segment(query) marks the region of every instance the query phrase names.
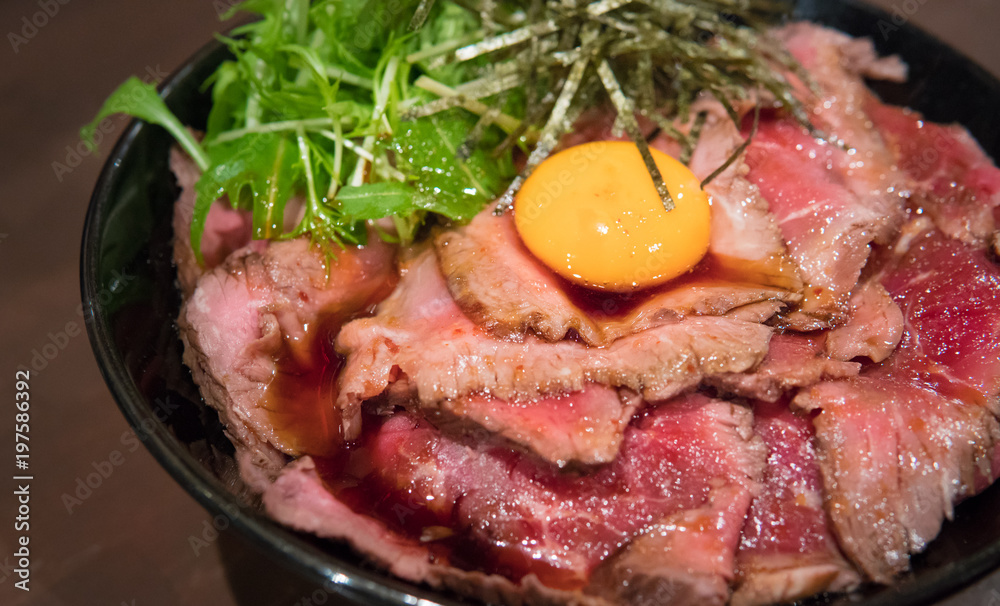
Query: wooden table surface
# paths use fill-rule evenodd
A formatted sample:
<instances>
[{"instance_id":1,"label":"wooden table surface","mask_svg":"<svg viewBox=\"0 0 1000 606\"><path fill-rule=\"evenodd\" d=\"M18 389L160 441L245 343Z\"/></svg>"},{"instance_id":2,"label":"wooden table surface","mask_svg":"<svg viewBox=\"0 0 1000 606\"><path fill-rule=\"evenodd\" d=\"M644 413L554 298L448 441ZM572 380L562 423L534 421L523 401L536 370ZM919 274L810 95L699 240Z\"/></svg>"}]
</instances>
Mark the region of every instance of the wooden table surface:
<instances>
[{"instance_id":1,"label":"wooden table surface","mask_svg":"<svg viewBox=\"0 0 1000 606\"><path fill-rule=\"evenodd\" d=\"M31 379L30 593L15 588L15 482L11 479L12 462L5 462L0 495L0 604L151 606L183 604L225 606L293 605L301 602L307 591L231 535L202 544L193 539L211 538L211 517L167 475L142 447L134 448L127 426L106 389L91 352L79 310L78 253L85 209L104 157L77 157L78 127L87 122L113 87L132 74L161 79L201 46L220 27L217 10L233 3L225 0L175 0L168 2L40 0L0 2L0 30L6 34L6 45L0 45L0 122L3 128L0 165L0 315L3 319L0 373L5 402L0 421L0 454L6 459L13 454L14 374L17 366L35 366ZM879 4L939 35L1000 75L1000 2L989 0L877 0ZM1000 574L995 574L946 603L1000 606ZM88 475L104 471L97 488L80 489ZM106 154L117 132L106 141L100 154Z\"/></svg>"}]
</instances>

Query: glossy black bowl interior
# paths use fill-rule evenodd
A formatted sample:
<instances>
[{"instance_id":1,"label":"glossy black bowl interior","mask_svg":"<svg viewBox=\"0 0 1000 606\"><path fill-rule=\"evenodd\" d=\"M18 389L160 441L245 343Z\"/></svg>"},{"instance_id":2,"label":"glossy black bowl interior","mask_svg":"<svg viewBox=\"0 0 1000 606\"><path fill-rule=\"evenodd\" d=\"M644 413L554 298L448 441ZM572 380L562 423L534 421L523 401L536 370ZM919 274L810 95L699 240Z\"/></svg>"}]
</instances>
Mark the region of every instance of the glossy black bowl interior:
<instances>
[{"instance_id":1,"label":"glossy black bowl interior","mask_svg":"<svg viewBox=\"0 0 1000 606\"><path fill-rule=\"evenodd\" d=\"M242 486L235 471L231 448L214 413L206 410L181 359L181 348L174 322L179 303L171 260L171 207L178 190L166 162L171 140L163 130L134 122L116 146L98 182L89 208L82 248L82 288L90 339L102 372L124 415L168 472L214 515L226 515L235 529L306 580L367 604L463 603L457 599L394 578L361 562L349 548L289 531L261 515L258 502ZM967 127L993 158L1000 156L1000 123L994 111L1000 104L1000 83L985 71L936 40L906 24L896 25L887 14L852 0L807 0L798 2L797 15L839 28L853 35L872 37L881 53L899 53L911 67L911 79L904 85L875 84L876 90L889 102L916 108L935 121L958 121ZM959 507L955 518L925 553L914 558L914 570L891 588L870 587L852 596L830 596L809 601L818 604L906 605L933 603L1000 565L1000 484ZM228 54L219 44L210 44L164 84L162 94L184 123L203 126L209 101L199 88L204 80Z\"/></svg>"}]
</instances>

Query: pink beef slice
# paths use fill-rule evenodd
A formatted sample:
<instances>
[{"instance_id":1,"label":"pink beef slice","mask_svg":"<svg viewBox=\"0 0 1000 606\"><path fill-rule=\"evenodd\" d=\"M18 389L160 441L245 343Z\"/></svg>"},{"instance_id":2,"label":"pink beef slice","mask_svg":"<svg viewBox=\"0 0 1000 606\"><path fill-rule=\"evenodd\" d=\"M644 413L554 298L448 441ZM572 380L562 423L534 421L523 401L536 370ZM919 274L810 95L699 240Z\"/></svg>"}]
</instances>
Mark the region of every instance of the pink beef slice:
<instances>
[{"instance_id":1,"label":"pink beef slice","mask_svg":"<svg viewBox=\"0 0 1000 606\"><path fill-rule=\"evenodd\" d=\"M897 354L888 362L897 373L922 381L943 393L966 399L977 397L991 407L998 406L997 397L1000 390L1000 269L986 250L948 238L936 229L920 230L926 223L918 220L908 226L894 252L896 256L880 272L880 281L902 310L906 329Z\"/></svg>"},{"instance_id":2,"label":"pink beef slice","mask_svg":"<svg viewBox=\"0 0 1000 606\"><path fill-rule=\"evenodd\" d=\"M783 333L772 336L767 355L758 367L746 372L721 374L709 378L708 383L728 393L770 402L776 401L785 395L821 381L856 376L862 367L859 363L833 359L824 352L824 336L815 334L811 335L791 333Z\"/></svg>"},{"instance_id":3,"label":"pink beef slice","mask_svg":"<svg viewBox=\"0 0 1000 606\"><path fill-rule=\"evenodd\" d=\"M989 245L996 229L995 215L1000 213L1000 171L965 129L958 125L939 125L927 121L917 112L883 104L870 95L866 108L876 127L890 144L899 165L910 179L911 202L931 217L938 228L950 237L975 245Z\"/></svg>"},{"instance_id":4,"label":"pink beef slice","mask_svg":"<svg viewBox=\"0 0 1000 606\"><path fill-rule=\"evenodd\" d=\"M732 551L738 540L738 522L745 517L750 496L743 488L726 487L712 489L705 506L668 515L646 529L596 570L591 586L617 603L641 604L718 605L726 604L733 573Z\"/></svg>"},{"instance_id":5,"label":"pink beef slice","mask_svg":"<svg viewBox=\"0 0 1000 606\"><path fill-rule=\"evenodd\" d=\"M906 79L906 67L897 57L879 58L870 39L854 39L838 31L807 23L797 23L779 29L775 34L808 71L818 94L800 89L799 94L810 112L810 121L832 141L837 142L835 149L812 147L818 160L826 163L847 190L856 196L862 206L872 209L882 219L873 227L876 242L883 243L890 239L903 219L900 187L908 181L896 164L896 158L879 132L871 127L871 119L866 110L871 94L865 82L864 77L902 82Z\"/></svg>"},{"instance_id":6,"label":"pink beef slice","mask_svg":"<svg viewBox=\"0 0 1000 606\"><path fill-rule=\"evenodd\" d=\"M869 255L869 245L888 223L895 221L895 210L889 213L868 205L851 191L842 174L830 169L831 157L844 153L830 145L816 140L797 124L788 118L763 120L746 156L750 180L759 187L771 210L806 283L804 302L785 320L789 326L801 330L813 330L831 327L844 322L849 315L849 299Z\"/></svg>"},{"instance_id":7,"label":"pink beef slice","mask_svg":"<svg viewBox=\"0 0 1000 606\"><path fill-rule=\"evenodd\" d=\"M441 233L435 245L450 290L465 314L497 336L518 336L530 332L554 342L572 333L591 345L603 346L617 339L688 315L724 315L767 304L772 313L801 299L802 282L760 191L745 179L747 168L739 159L707 186L712 202L712 236L707 257L692 273L656 289L624 294L589 292L565 282L534 257L522 243L509 213L497 218L489 207L468 225ZM718 101L701 99L692 110L709 115L691 160L691 170L702 180L719 168L744 140ZM590 127L571 140L579 143L612 138L604 129ZM663 134L652 145L676 156L680 147ZM591 118L602 125L600 114Z\"/></svg>"},{"instance_id":8,"label":"pink beef slice","mask_svg":"<svg viewBox=\"0 0 1000 606\"><path fill-rule=\"evenodd\" d=\"M847 361L857 358L866 358L874 362L880 362L888 358L898 345L902 337L904 322L902 311L883 286L876 281L865 281L860 283L850 298L850 317L846 324L826 333L825 348L827 355L834 359Z\"/></svg>"},{"instance_id":9,"label":"pink beef slice","mask_svg":"<svg viewBox=\"0 0 1000 606\"><path fill-rule=\"evenodd\" d=\"M347 542L377 565L406 580L437 588L450 589L461 595L476 598L486 603L519 606L564 604L568 606L611 606L609 602L599 597L586 595L579 591L564 591L545 586L533 575L526 575L517 584L504 576L460 569L448 564L437 544L406 536L371 516L359 513L333 493L334 487L326 482L327 473L320 472L329 465L307 456L299 459L284 468L275 482L266 488L262 500L269 515L277 521L297 530L313 534L323 538Z\"/></svg>"},{"instance_id":10,"label":"pink beef slice","mask_svg":"<svg viewBox=\"0 0 1000 606\"><path fill-rule=\"evenodd\" d=\"M519 337L530 332L552 342L565 338L571 331L589 345L604 346L617 339L693 315L721 315L763 302L772 302L775 310L800 300L801 281L765 203L752 185L737 174L740 164L730 169L709 188L713 203L712 234L708 256L694 271L661 287L627 294L587 291L562 280L528 251L517 233L511 212L497 217L488 207L468 225L443 232L436 240L436 249L449 289L460 307L471 319L499 337ZM737 129L725 118L715 117L706 127L699 150L711 145L720 145L725 153L718 159L710 151L695 151L696 166L707 176L742 142Z\"/></svg>"},{"instance_id":11,"label":"pink beef slice","mask_svg":"<svg viewBox=\"0 0 1000 606\"><path fill-rule=\"evenodd\" d=\"M429 406L417 406L420 412L433 421L435 425L449 433L474 436L485 441L498 437L506 439L511 445L535 452L540 457L562 468L573 462L588 465L612 462L617 456L626 427L639 407L643 404L641 398L627 390L621 391L597 384L588 384L580 391L546 395L529 400L508 400L477 394L457 399L441 400L436 410Z\"/></svg>"},{"instance_id":12,"label":"pink beef slice","mask_svg":"<svg viewBox=\"0 0 1000 606\"><path fill-rule=\"evenodd\" d=\"M340 498L357 503L399 533L422 539L436 555L436 563L477 568L518 583L530 578L556 590L575 591L611 599L661 595L667 587L672 594L702 597L705 602L679 600L675 603L725 603L734 568L734 553L749 504L757 489L764 462L763 444L752 434L749 410L729 403L693 395L660 404L629 428L618 459L585 475L566 474L541 461L502 447L450 440L428 423L402 412L384 421L352 456L366 458L366 463L346 467L360 469L364 478L346 482Z\"/></svg>"},{"instance_id":13,"label":"pink beef slice","mask_svg":"<svg viewBox=\"0 0 1000 606\"><path fill-rule=\"evenodd\" d=\"M769 453L762 492L754 501L743 529L740 548L737 554L737 583L731 602L732 606L752 606L790 602L822 592L847 591L857 586L861 579L839 550L823 505L823 486L813 442L813 428L809 418L790 411L787 401L772 403L754 402L754 430L764 441Z\"/></svg>"},{"instance_id":14,"label":"pink beef slice","mask_svg":"<svg viewBox=\"0 0 1000 606\"><path fill-rule=\"evenodd\" d=\"M800 299L793 277L780 284L763 284L747 280L736 270L725 274L708 270L709 261L687 276L670 282L662 287L627 294L590 291L570 284L556 275L526 249L517 233L511 213L496 217L488 207L468 225L444 232L436 240L437 254L450 291L461 309L475 322L500 338L520 338L529 333L550 341L563 340L571 331L589 345L605 346L617 339L695 315L719 315L764 301L773 301L781 305Z\"/></svg>"},{"instance_id":15,"label":"pink beef slice","mask_svg":"<svg viewBox=\"0 0 1000 606\"><path fill-rule=\"evenodd\" d=\"M429 551L417 540L409 539L388 529L379 521L356 513L346 504L335 497L324 482L313 458L305 455L282 469L276 481L263 492L263 502L268 514L277 521L298 530L316 534L320 537L347 541L380 565L402 578L415 581L431 580L432 568Z\"/></svg>"},{"instance_id":16,"label":"pink beef slice","mask_svg":"<svg viewBox=\"0 0 1000 606\"><path fill-rule=\"evenodd\" d=\"M174 260L182 293L185 298L192 294L199 278L206 269L211 269L219 265L233 252L251 244L252 219L250 212L234 210L226 199L219 199L212 204L207 217L202 238L202 251L204 259L204 267L198 264L190 241L192 216L196 197L195 186L201 175L200 168L183 152L175 147L171 149L170 164L181 190L180 195L174 206L173 224L174 234ZM256 250L262 250L264 242L253 243Z\"/></svg>"},{"instance_id":17,"label":"pink beef slice","mask_svg":"<svg viewBox=\"0 0 1000 606\"><path fill-rule=\"evenodd\" d=\"M949 239L922 219L904 227L904 235L877 276L902 310L906 332L892 357L852 379L821 383L796 397L797 406L815 412L816 442L827 495L827 507L845 553L870 579L885 583L907 568L910 554L921 551L938 532L943 519L951 517L954 504L984 488L998 473L993 467L1000 432L997 421L1000 379L1000 272L983 249Z\"/></svg>"},{"instance_id":18,"label":"pink beef slice","mask_svg":"<svg viewBox=\"0 0 1000 606\"><path fill-rule=\"evenodd\" d=\"M891 377L883 368L857 378L818 384L795 398L796 406L814 412L817 450L826 494L826 507L843 550L867 577L879 583L891 583L894 577L908 568L910 554L922 551L939 531L943 520L952 516L954 503L974 494L980 477L992 475L991 460L1000 432L995 415L983 406L947 397L912 380Z\"/></svg>"},{"instance_id":19,"label":"pink beef slice","mask_svg":"<svg viewBox=\"0 0 1000 606\"><path fill-rule=\"evenodd\" d=\"M798 294L802 291L803 285L799 269L789 253L775 219L759 189L747 179L749 168L745 161L745 155L741 155L704 187L711 198L712 213L709 261L716 265L721 274L731 277L740 276L744 282L783 287ZM691 112L706 114L706 119L691 158L689 169L704 182L728 161L737 148L744 143L744 137L720 103L710 96L697 100ZM800 298L785 297L780 300L787 303L799 302Z\"/></svg>"},{"instance_id":20,"label":"pink beef slice","mask_svg":"<svg viewBox=\"0 0 1000 606\"><path fill-rule=\"evenodd\" d=\"M797 330L818 330L843 324L849 314L849 299L869 254L869 243L888 243L903 219L902 185L907 180L895 166L894 157L879 134L871 129L863 107L868 95L861 75L880 69L869 43L853 40L834 31L806 24L794 24L776 32L792 53L809 71L820 94L814 96L804 85L800 94L815 125L839 145L817 139L790 117L765 115L746 155L750 181L760 188L806 283L805 299L796 311L787 316L786 325Z\"/></svg>"},{"instance_id":21,"label":"pink beef slice","mask_svg":"<svg viewBox=\"0 0 1000 606\"><path fill-rule=\"evenodd\" d=\"M504 604L515 606L564 604L568 606L612 606L606 600L577 591L563 591L545 586L532 574L515 583L504 576L460 569L450 565L433 543L398 532L381 521L356 510L334 494L339 488L329 483L331 465L327 460L304 456L286 466L275 481L263 489L262 501L269 516L278 522L297 530L328 539L346 542L375 564L406 580L453 591L489 604Z\"/></svg>"},{"instance_id":22,"label":"pink beef slice","mask_svg":"<svg viewBox=\"0 0 1000 606\"><path fill-rule=\"evenodd\" d=\"M304 457L287 466L262 497L269 515L294 529L349 543L380 566L405 579L455 591L491 603L516 605L553 604L608 606L626 596L646 603L725 604L738 535L763 469L765 454L760 440L752 434L749 410L724 402L693 396L663 404L628 431L626 448L616 462L584 477L568 476L536 460L496 446L455 442L425 421L405 413L371 422L360 444L346 453L346 462ZM492 569L485 572L464 570L464 566Z\"/></svg>"},{"instance_id":23,"label":"pink beef slice","mask_svg":"<svg viewBox=\"0 0 1000 606\"><path fill-rule=\"evenodd\" d=\"M336 260L330 261L306 239L270 243L261 253L245 248L230 255L223 264L201 276L193 295L184 303L177 321L185 347L184 358L207 403L217 410L237 448L239 456L253 464L242 466L246 475L258 470L270 478L284 463L284 455L325 454L341 445L339 410L334 406L336 361L331 350L332 335L344 320L368 310L392 289L396 278L393 249L375 238L369 246L340 251Z\"/></svg>"},{"instance_id":24,"label":"pink beef slice","mask_svg":"<svg viewBox=\"0 0 1000 606\"><path fill-rule=\"evenodd\" d=\"M483 395L512 402L529 402L543 397L580 391L591 384L631 390L650 400L667 399L697 385L705 376L728 372L740 372L756 366L766 353L771 329L751 322L717 317L692 317L619 339L605 348L593 348L572 340L549 343L527 334L522 340L497 339L463 315L448 291L432 250L427 250L404 264L400 285L378 309L376 316L347 323L337 338L336 349L347 358L341 375L339 403L345 422L345 435L352 439L361 433L361 403L400 386L425 408L438 409L444 401Z\"/></svg>"}]
</instances>

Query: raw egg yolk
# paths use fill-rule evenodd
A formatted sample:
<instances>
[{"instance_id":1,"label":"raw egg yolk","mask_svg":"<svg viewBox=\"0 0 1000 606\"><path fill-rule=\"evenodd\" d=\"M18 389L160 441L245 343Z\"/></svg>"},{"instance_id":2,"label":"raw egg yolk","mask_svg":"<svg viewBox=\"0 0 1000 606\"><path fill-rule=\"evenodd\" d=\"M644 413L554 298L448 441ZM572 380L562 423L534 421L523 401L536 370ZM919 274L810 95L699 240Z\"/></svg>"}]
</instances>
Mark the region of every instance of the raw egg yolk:
<instances>
[{"instance_id":1,"label":"raw egg yolk","mask_svg":"<svg viewBox=\"0 0 1000 606\"><path fill-rule=\"evenodd\" d=\"M696 177L681 162L657 150L650 150L676 207L667 213L635 143L619 141L598 141L571 147L543 161L524 183L515 200L514 213L516 227L527 248L553 271L572 282L591 288L622 292L657 285L684 274L699 262L708 250L710 227L710 204Z\"/></svg>"}]
</instances>

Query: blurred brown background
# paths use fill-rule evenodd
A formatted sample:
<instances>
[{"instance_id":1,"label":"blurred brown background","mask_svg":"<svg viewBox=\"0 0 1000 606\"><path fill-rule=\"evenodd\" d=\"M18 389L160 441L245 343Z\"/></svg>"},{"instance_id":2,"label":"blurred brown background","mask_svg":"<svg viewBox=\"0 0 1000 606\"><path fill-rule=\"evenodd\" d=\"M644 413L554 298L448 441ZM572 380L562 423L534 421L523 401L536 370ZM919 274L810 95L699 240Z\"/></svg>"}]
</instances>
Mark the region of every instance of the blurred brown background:
<instances>
[{"instance_id":1,"label":"blurred brown background","mask_svg":"<svg viewBox=\"0 0 1000 606\"><path fill-rule=\"evenodd\" d=\"M0 604L151 606L186 604L290 606L306 595L300 586L283 587L282 572L264 564L235 537L224 537L196 550L191 539L211 537L209 515L181 490L142 447L133 450L128 428L109 395L95 364L79 313L78 252L85 209L103 158L74 156L78 128L94 114L105 96L130 74L162 78L207 41L219 27L218 12L233 2L226 0L175 0L166 2L55 0L4 1L0 5L0 123L3 129L0 162L0 312L2 322L0 442ZM879 5L937 34L1000 75L1000 3L993 0L874 0ZM56 355L31 380L31 558L31 593L14 589L13 565L15 504L12 479L14 369L30 364L45 348ZM1000 572L945 603L1000 605ZM111 472L77 504L65 502L64 495L74 496L83 477L110 466ZM234 590L227 581L223 558L239 581ZM125 120L101 148L105 155ZM37 18L47 5L51 16Z\"/></svg>"}]
</instances>

